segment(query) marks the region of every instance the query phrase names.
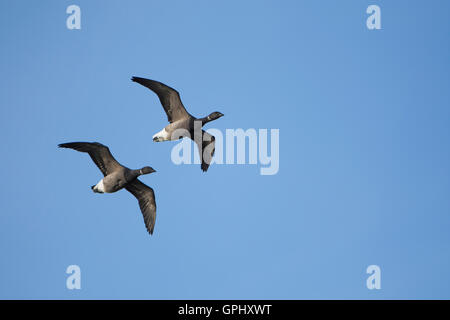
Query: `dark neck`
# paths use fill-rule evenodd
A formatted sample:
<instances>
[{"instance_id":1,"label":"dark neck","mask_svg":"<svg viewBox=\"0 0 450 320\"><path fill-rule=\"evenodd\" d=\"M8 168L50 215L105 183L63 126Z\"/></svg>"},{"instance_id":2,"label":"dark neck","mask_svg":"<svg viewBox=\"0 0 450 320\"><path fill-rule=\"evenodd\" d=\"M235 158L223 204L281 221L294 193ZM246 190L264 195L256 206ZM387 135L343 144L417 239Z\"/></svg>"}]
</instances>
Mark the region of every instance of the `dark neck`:
<instances>
[{"instance_id":1,"label":"dark neck","mask_svg":"<svg viewBox=\"0 0 450 320\"><path fill-rule=\"evenodd\" d=\"M207 123L214 120L215 119L212 119L208 116L206 116L206 117L198 119L199 120L201 121L203 127L206 123Z\"/></svg>"},{"instance_id":2,"label":"dark neck","mask_svg":"<svg viewBox=\"0 0 450 320\"><path fill-rule=\"evenodd\" d=\"M142 173L141 169L137 169L135 170L130 170L130 177L133 179L138 177L143 174Z\"/></svg>"}]
</instances>

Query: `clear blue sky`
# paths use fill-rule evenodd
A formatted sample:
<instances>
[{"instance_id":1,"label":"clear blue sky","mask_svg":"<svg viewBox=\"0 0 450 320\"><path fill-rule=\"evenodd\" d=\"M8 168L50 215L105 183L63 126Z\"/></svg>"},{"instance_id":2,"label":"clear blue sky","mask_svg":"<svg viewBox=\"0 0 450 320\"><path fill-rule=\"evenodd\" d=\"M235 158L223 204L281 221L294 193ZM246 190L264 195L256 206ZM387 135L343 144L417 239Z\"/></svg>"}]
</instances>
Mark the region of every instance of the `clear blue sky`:
<instances>
[{"instance_id":1,"label":"clear blue sky","mask_svg":"<svg viewBox=\"0 0 450 320\"><path fill-rule=\"evenodd\" d=\"M450 298L450 138L449 1L316 1L74 1L0 1L1 134L2 140L0 222L0 298L56 298L213 299ZM128 80L134 75L160 80L178 89L191 114L202 116L218 109L226 116L207 126L224 130L228 128L280 128L280 172L273 176L261 176L257 165L213 165L205 175L197 165L174 165L169 158L174 142L153 143L151 137L167 123L156 95ZM118 160L132 169L151 164L158 172L141 179L156 190L158 214L154 236L148 236L136 200L126 190L110 195L93 194L90 188L102 175L86 154L56 148L58 142L98 141L108 145ZM82 290L66 290L66 267L74 263L82 267ZM382 31L366 29L366 7L378 3L382 14ZM82 7L82 30L66 29L66 7L72 4ZM381 266L381 291L366 289L366 267L372 264Z\"/></svg>"}]
</instances>

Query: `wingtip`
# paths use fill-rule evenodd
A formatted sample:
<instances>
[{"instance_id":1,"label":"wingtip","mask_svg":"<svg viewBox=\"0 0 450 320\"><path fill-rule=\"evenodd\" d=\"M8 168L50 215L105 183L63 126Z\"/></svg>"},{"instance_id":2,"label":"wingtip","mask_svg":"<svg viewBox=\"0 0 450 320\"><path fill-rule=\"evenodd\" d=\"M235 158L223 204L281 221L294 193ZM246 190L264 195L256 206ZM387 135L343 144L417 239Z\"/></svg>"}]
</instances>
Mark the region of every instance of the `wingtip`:
<instances>
[{"instance_id":1,"label":"wingtip","mask_svg":"<svg viewBox=\"0 0 450 320\"><path fill-rule=\"evenodd\" d=\"M150 236L152 236L154 231L155 224L154 221L152 225L148 225L148 227L146 223L146 226L147 232L148 232Z\"/></svg>"}]
</instances>

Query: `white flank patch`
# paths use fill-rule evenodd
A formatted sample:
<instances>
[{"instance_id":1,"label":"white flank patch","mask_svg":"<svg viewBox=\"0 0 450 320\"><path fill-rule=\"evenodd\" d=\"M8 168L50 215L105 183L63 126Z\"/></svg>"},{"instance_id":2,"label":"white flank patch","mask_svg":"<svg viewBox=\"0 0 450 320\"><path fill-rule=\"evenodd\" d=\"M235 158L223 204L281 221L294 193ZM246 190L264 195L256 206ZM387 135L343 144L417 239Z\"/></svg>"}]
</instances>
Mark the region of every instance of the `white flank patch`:
<instances>
[{"instance_id":1,"label":"white flank patch","mask_svg":"<svg viewBox=\"0 0 450 320\"><path fill-rule=\"evenodd\" d=\"M169 133L163 128L162 130L154 135L152 136L153 140L155 140L155 138L157 142L166 141L170 139Z\"/></svg>"},{"instance_id":2,"label":"white flank patch","mask_svg":"<svg viewBox=\"0 0 450 320\"><path fill-rule=\"evenodd\" d=\"M98 182L98 183L94 188L94 192L103 193L105 192L104 186L103 179Z\"/></svg>"}]
</instances>

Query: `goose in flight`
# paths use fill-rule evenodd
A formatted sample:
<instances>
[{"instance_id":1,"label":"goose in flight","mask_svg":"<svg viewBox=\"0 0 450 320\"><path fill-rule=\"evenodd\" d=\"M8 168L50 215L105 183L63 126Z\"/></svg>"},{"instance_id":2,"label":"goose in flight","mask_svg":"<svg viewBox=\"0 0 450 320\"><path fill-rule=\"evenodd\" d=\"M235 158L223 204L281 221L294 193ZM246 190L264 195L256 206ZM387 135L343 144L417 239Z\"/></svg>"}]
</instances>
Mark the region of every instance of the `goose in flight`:
<instances>
[{"instance_id":1,"label":"goose in flight","mask_svg":"<svg viewBox=\"0 0 450 320\"><path fill-rule=\"evenodd\" d=\"M152 167L147 166L137 170L133 170L123 166L115 160L108 147L97 142L90 143L88 142L73 142L60 144L57 147L64 148L69 148L78 151L88 153L91 158L103 174L104 178L100 180L97 184L90 188L97 193L113 193L124 188L137 198L144 220L147 230L151 234L153 234L156 216L156 206L154 193L153 189L144 184L137 179L139 176L156 172Z\"/></svg>"},{"instance_id":2,"label":"goose in flight","mask_svg":"<svg viewBox=\"0 0 450 320\"><path fill-rule=\"evenodd\" d=\"M169 124L159 132L153 136L153 141L158 142L172 140L177 140L183 137L189 137L197 144L201 161L201 167L202 171L206 172L209 166L215 150L215 137L201 129L206 123L218 119L224 115L219 112L213 112L208 116L201 118L196 118L188 113L182 103L179 93L174 89L160 82L153 80L137 77L132 77L132 81L136 82L146 87L156 93L167 115Z\"/></svg>"}]
</instances>

